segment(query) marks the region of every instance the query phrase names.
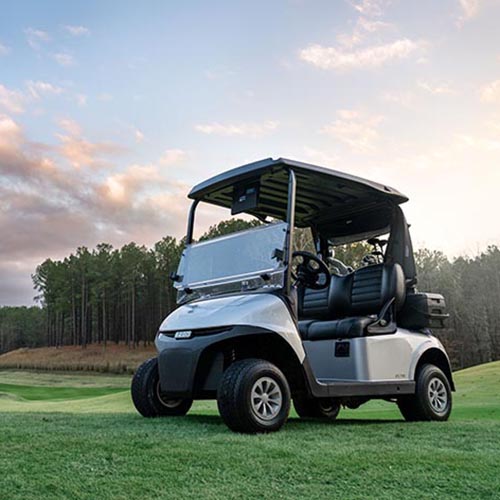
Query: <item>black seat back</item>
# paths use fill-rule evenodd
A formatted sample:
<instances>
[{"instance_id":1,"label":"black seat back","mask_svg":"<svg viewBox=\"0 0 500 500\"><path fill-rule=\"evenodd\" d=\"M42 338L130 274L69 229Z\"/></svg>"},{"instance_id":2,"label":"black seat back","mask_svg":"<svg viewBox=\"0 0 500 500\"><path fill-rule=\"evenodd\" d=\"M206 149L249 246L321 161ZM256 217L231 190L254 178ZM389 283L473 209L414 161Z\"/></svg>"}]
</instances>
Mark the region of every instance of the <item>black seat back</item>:
<instances>
[{"instance_id":1,"label":"black seat back","mask_svg":"<svg viewBox=\"0 0 500 500\"><path fill-rule=\"evenodd\" d=\"M377 314L381 309L391 298L395 298L395 306L398 311L403 305L405 294L405 281L402 269L399 264L377 264L358 269L352 275L351 302L351 315Z\"/></svg>"},{"instance_id":2,"label":"black seat back","mask_svg":"<svg viewBox=\"0 0 500 500\"><path fill-rule=\"evenodd\" d=\"M343 317L347 315L350 309L350 301L352 274L343 276L332 275L330 284L328 288L320 290L305 289L302 300L299 300L299 318L332 319L335 317Z\"/></svg>"},{"instance_id":3,"label":"black seat back","mask_svg":"<svg viewBox=\"0 0 500 500\"><path fill-rule=\"evenodd\" d=\"M302 294L299 294L299 318L304 319L310 318L319 319L328 319L331 308L329 305L330 290L331 284L330 282L330 287L320 290L306 289L302 291ZM332 276L332 282L335 277L336 276Z\"/></svg>"},{"instance_id":4,"label":"black seat back","mask_svg":"<svg viewBox=\"0 0 500 500\"><path fill-rule=\"evenodd\" d=\"M401 266L397 264L377 264L361 268L345 276L333 275L329 288L322 290L316 290L306 289L303 294L303 298L299 301L299 317L305 319L309 318L326 320L373 314L378 314L382 308L391 298L395 297L395 307L397 311L403 306L405 295L405 279Z\"/></svg>"}]
</instances>

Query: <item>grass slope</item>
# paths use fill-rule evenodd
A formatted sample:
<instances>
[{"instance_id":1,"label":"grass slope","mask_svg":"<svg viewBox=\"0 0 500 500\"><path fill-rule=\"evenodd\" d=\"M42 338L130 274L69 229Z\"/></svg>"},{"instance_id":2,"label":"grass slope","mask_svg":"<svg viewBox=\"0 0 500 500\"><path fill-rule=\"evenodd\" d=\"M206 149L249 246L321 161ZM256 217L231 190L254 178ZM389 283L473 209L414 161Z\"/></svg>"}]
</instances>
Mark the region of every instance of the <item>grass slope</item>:
<instances>
[{"instance_id":1,"label":"grass slope","mask_svg":"<svg viewBox=\"0 0 500 500\"><path fill-rule=\"evenodd\" d=\"M20 370L0 370L0 382L9 384L38 386L59 387L70 387L74 388L85 387L104 387L128 389L130 385L131 376L127 375L101 374L96 373L66 372L62 373L58 372L43 372Z\"/></svg>"},{"instance_id":2,"label":"grass slope","mask_svg":"<svg viewBox=\"0 0 500 500\"><path fill-rule=\"evenodd\" d=\"M394 405L373 402L355 411L342 410L337 423L302 421L293 415L282 431L271 435L246 436L230 433L220 419L212 402L197 403L186 418L146 420L133 412L128 391L122 387L129 382L127 377L88 381L87 375L61 376L57 387L51 388L50 374L34 374L30 390L26 373L0 372L0 420L2 432L0 442L0 498L153 498L183 498L196 495L206 498L464 498L496 498L500 489L500 361L456 373L455 408L450 423L403 423ZM58 398L62 394L58 389L68 390L64 400ZM91 391L110 391L104 395Z\"/></svg>"}]
</instances>

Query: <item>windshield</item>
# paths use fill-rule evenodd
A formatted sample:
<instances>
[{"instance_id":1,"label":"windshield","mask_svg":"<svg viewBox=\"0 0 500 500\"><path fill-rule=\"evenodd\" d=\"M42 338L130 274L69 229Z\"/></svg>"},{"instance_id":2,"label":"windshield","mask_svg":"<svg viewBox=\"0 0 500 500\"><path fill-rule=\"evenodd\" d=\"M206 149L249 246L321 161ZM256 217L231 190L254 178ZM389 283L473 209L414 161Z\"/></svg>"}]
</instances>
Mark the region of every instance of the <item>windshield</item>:
<instances>
[{"instance_id":1,"label":"windshield","mask_svg":"<svg viewBox=\"0 0 500 500\"><path fill-rule=\"evenodd\" d=\"M280 257L283 253L285 247L287 224L281 222L271 224L198 243L189 245L183 251L178 271L179 281L175 285L179 292L178 303L202 296L266 288L275 288L283 286L284 265Z\"/></svg>"}]
</instances>

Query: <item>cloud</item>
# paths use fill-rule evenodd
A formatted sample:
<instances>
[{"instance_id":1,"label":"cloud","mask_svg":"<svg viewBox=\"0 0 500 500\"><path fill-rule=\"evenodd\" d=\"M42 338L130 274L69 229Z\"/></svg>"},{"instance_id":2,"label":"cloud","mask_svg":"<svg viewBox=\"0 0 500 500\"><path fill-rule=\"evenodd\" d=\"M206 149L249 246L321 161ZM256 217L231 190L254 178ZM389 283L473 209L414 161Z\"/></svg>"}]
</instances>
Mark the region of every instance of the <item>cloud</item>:
<instances>
[{"instance_id":1,"label":"cloud","mask_svg":"<svg viewBox=\"0 0 500 500\"><path fill-rule=\"evenodd\" d=\"M483 86L480 90L480 97L481 101L487 103L496 102L500 102L500 79L491 82Z\"/></svg>"},{"instance_id":2,"label":"cloud","mask_svg":"<svg viewBox=\"0 0 500 500\"><path fill-rule=\"evenodd\" d=\"M339 47L327 47L317 44L312 45L299 51L299 58L321 69L327 70L331 69L338 70L360 69L373 68L381 66L393 60L404 59L408 57L422 47L422 43L413 41L405 38L390 43L353 50L349 50Z\"/></svg>"},{"instance_id":3,"label":"cloud","mask_svg":"<svg viewBox=\"0 0 500 500\"><path fill-rule=\"evenodd\" d=\"M320 132L326 134L347 145L354 150L364 152L375 150L376 142L379 136L377 129L378 125L382 122L383 117L379 116L372 116L353 110L341 110L337 112L337 119L322 128Z\"/></svg>"},{"instance_id":4,"label":"cloud","mask_svg":"<svg viewBox=\"0 0 500 500\"><path fill-rule=\"evenodd\" d=\"M73 136L78 136L82 134L82 131L80 126L76 121L66 118L62 118L57 121L58 124L60 128L61 128L66 132Z\"/></svg>"},{"instance_id":5,"label":"cloud","mask_svg":"<svg viewBox=\"0 0 500 500\"><path fill-rule=\"evenodd\" d=\"M415 94L411 91L395 91L391 92L387 92L382 95L382 99L387 102L394 103L404 107L410 108L413 106L415 99Z\"/></svg>"},{"instance_id":6,"label":"cloud","mask_svg":"<svg viewBox=\"0 0 500 500\"><path fill-rule=\"evenodd\" d=\"M298 55L299 59L324 70L346 70L372 68L378 67L395 60L407 58L419 49L423 49L427 44L423 41L417 41L406 38L391 40L384 40L384 33L389 30L394 31L396 27L391 23L386 22L383 18L386 8L391 4L393 0L347 0L357 12L358 16L351 31L337 34L336 39L338 44L330 46L319 44L312 44L299 50Z\"/></svg>"},{"instance_id":7,"label":"cloud","mask_svg":"<svg viewBox=\"0 0 500 500\"><path fill-rule=\"evenodd\" d=\"M457 23L459 27L463 26L466 22L474 18L478 14L479 10L479 0L458 0L459 5L461 10L461 14L459 16Z\"/></svg>"},{"instance_id":8,"label":"cloud","mask_svg":"<svg viewBox=\"0 0 500 500\"><path fill-rule=\"evenodd\" d=\"M137 143L139 143L143 142L144 138L144 135L142 131L138 129L137 128L134 132L134 136Z\"/></svg>"},{"instance_id":9,"label":"cloud","mask_svg":"<svg viewBox=\"0 0 500 500\"><path fill-rule=\"evenodd\" d=\"M23 113L30 102L37 101L47 96L54 96L62 94L64 92L64 88L44 81L35 81L29 80L25 82L25 90L9 89L0 83L0 111L4 111L16 114Z\"/></svg>"},{"instance_id":10,"label":"cloud","mask_svg":"<svg viewBox=\"0 0 500 500\"><path fill-rule=\"evenodd\" d=\"M393 27L393 25L380 19L385 9L390 3L389 1L377 0L362 0L361 2L353 1L349 2L351 5L359 14L353 29L350 33L339 33L336 38L339 45L346 49L351 49L366 42L375 34Z\"/></svg>"},{"instance_id":11,"label":"cloud","mask_svg":"<svg viewBox=\"0 0 500 500\"><path fill-rule=\"evenodd\" d=\"M0 288L0 305L9 306L17 306L21 304L32 305L32 299L36 292L32 290L31 275L34 270L37 262L2 261L0 264L0 274L2 286Z\"/></svg>"},{"instance_id":12,"label":"cloud","mask_svg":"<svg viewBox=\"0 0 500 500\"><path fill-rule=\"evenodd\" d=\"M187 156L186 152L180 149L167 149L160 158L159 163L163 165L175 165L183 161Z\"/></svg>"},{"instance_id":13,"label":"cloud","mask_svg":"<svg viewBox=\"0 0 500 500\"><path fill-rule=\"evenodd\" d=\"M119 205L130 205L135 195L142 190L145 185L152 183L157 183L162 182L162 178L157 167L153 165L131 165L125 172L108 176L100 189L104 196L113 202Z\"/></svg>"},{"instance_id":14,"label":"cloud","mask_svg":"<svg viewBox=\"0 0 500 500\"><path fill-rule=\"evenodd\" d=\"M103 157L116 153L120 148L110 143L103 142L93 143L82 137L78 137L56 134L62 144L59 149L60 155L76 168L89 167L97 168L109 165L104 161Z\"/></svg>"},{"instance_id":15,"label":"cloud","mask_svg":"<svg viewBox=\"0 0 500 500\"><path fill-rule=\"evenodd\" d=\"M349 2L353 8L361 14L366 16L375 17L381 16L384 10L391 2L391 0L362 0L360 1L351 1Z\"/></svg>"},{"instance_id":16,"label":"cloud","mask_svg":"<svg viewBox=\"0 0 500 500\"><path fill-rule=\"evenodd\" d=\"M456 95L457 91L450 86L449 84L445 83L437 84L439 85L434 85L424 81L419 81L417 85L420 88L432 94L437 95Z\"/></svg>"},{"instance_id":17,"label":"cloud","mask_svg":"<svg viewBox=\"0 0 500 500\"><path fill-rule=\"evenodd\" d=\"M77 105L80 107L85 107L87 104L87 96L83 94L76 94L75 98L76 100Z\"/></svg>"},{"instance_id":18,"label":"cloud","mask_svg":"<svg viewBox=\"0 0 500 500\"><path fill-rule=\"evenodd\" d=\"M341 33L336 37L339 44L348 48L352 48L362 43L370 36L375 33L386 29L392 27L392 24L377 20L372 20L365 17L359 17L351 33Z\"/></svg>"},{"instance_id":19,"label":"cloud","mask_svg":"<svg viewBox=\"0 0 500 500\"><path fill-rule=\"evenodd\" d=\"M61 144L58 149L60 156L71 164L75 168L87 167L98 168L108 166L108 162L104 159L109 156L119 154L123 152L124 148L109 142L91 142L82 135L82 131L80 127L75 121L68 119L62 119L58 121L58 125L64 130L65 134L56 133L56 137L60 140Z\"/></svg>"},{"instance_id":20,"label":"cloud","mask_svg":"<svg viewBox=\"0 0 500 500\"><path fill-rule=\"evenodd\" d=\"M47 32L29 27L29 28L25 29L24 31L26 35L28 44L35 50L39 50L42 43L50 42L51 38Z\"/></svg>"},{"instance_id":21,"label":"cloud","mask_svg":"<svg viewBox=\"0 0 500 500\"><path fill-rule=\"evenodd\" d=\"M33 81L29 80L26 83L27 90L31 97L35 99L40 99L44 95L57 95L61 94L64 90L62 87L56 86L50 83L42 81Z\"/></svg>"},{"instance_id":22,"label":"cloud","mask_svg":"<svg viewBox=\"0 0 500 500\"><path fill-rule=\"evenodd\" d=\"M477 150L482 150L492 152L496 151L500 151L500 136L496 137L484 137L475 135L465 134L458 134L456 137L461 145Z\"/></svg>"},{"instance_id":23,"label":"cloud","mask_svg":"<svg viewBox=\"0 0 500 500\"><path fill-rule=\"evenodd\" d=\"M456 134L455 138L460 146L474 150L478 153L483 152L489 153L494 152L500 152L500 125L497 119L491 119L483 122L480 128L472 131Z\"/></svg>"},{"instance_id":24,"label":"cloud","mask_svg":"<svg viewBox=\"0 0 500 500\"><path fill-rule=\"evenodd\" d=\"M26 138L20 125L9 115L0 115L0 235L0 254L2 258L0 264L0 303L29 303L34 294L29 277L37 264L48 258L62 258L82 245L92 247L103 241L119 246L131 241L150 245L167 234L182 236L184 232L185 215L190 202L185 198L189 186L169 180L156 165L123 165L114 167L120 170L95 177L85 170L76 170L65 165L65 159L60 156L60 151L49 146L34 148L32 142ZM79 125L69 119L59 122L66 134L82 134ZM9 296L15 297L15 302L9 302Z\"/></svg>"},{"instance_id":25,"label":"cloud","mask_svg":"<svg viewBox=\"0 0 500 500\"><path fill-rule=\"evenodd\" d=\"M83 26L71 25L66 25L62 28L71 35L77 37L90 35L90 30L87 28Z\"/></svg>"},{"instance_id":26,"label":"cloud","mask_svg":"<svg viewBox=\"0 0 500 500\"><path fill-rule=\"evenodd\" d=\"M9 116L0 114L0 151L6 152L16 150L22 139L21 129L18 124L11 118Z\"/></svg>"},{"instance_id":27,"label":"cloud","mask_svg":"<svg viewBox=\"0 0 500 500\"><path fill-rule=\"evenodd\" d=\"M208 135L233 136L239 136L256 137L264 135L277 129L280 123L276 121L266 121L261 123L242 123L222 124L217 122L213 122L208 124L201 124L195 125L195 130Z\"/></svg>"},{"instance_id":28,"label":"cloud","mask_svg":"<svg viewBox=\"0 0 500 500\"><path fill-rule=\"evenodd\" d=\"M304 154L310 161L318 164L322 166L330 167L336 165L338 161L339 157L337 155L333 154L326 153L325 151L316 149L305 145L304 150Z\"/></svg>"},{"instance_id":29,"label":"cloud","mask_svg":"<svg viewBox=\"0 0 500 500\"><path fill-rule=\"evenodd\" d=\"M52 56L57 63L62 66L67 67L74 65L75 63L74 57L70 54L63 52L59 53L56 53L52 55Z\"/></svg>"},{"instance_id":30,"label":"cloud","mask_svg":"<svg viewBox=\"0 0 500 500\"><path fill-rule=\"evenodd\" d=\"M11 90L4 86L5 85L0 84L0 110L6 111L10 113L20 113L24 112L26 99L25 95L21 92L16 90Z\"/></svg>"},{"instance_id":31,"label":"cloud","mask_svg":"<svg viewBox=\"0 0 500 500\"><path fill-rule=\"evenodd\" d=\"M10 53L10 48L5 45L1 43L0 44L0 56L4 56Z\"/></svg>"}]
</instances>

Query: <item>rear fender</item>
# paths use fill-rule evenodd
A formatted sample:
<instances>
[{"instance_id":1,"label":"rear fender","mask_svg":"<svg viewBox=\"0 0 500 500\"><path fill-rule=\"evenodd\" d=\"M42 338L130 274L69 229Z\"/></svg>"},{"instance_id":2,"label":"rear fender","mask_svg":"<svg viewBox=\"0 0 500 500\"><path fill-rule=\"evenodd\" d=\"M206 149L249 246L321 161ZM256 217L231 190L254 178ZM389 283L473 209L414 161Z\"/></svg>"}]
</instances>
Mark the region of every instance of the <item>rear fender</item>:
<instances>
[{"instance_id":1,"label":"rear fender","mask_svg":"<svg viewBox=\"0 0 500 500\"><path fill-rule=\"evenodd\" d=\"M433 364L443 371L448 379L451 389L455 392L455 385L453 379L451 365L449 358L444 348L436 347L432 347L423 351L418 358L417 362L413 368L412 373L412 378L415 379L421 367L425 364Z\"/></svg>"}]
</instances>

